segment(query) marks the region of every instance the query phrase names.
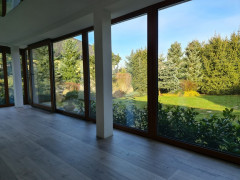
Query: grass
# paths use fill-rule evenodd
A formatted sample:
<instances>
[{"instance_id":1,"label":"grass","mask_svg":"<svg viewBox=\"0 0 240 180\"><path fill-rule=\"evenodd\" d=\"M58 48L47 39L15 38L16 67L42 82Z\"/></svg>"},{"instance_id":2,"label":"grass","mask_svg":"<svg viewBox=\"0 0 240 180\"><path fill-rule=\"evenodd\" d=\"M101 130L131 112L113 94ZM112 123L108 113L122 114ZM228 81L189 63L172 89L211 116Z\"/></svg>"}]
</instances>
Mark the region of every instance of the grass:
<instances>
[{"instance_id":1,"label":"grass","mask_svg":"<svg viewBox=\"0 0 240 180\"><path fill-rule=\"evenodd\" d=\"M208 118L210 115L214 114L218 116L222 116L222 111L226 108L232 108L234 109L233 113L238 116L238 119L240 119L240 95L219 95L221 96L213 95L200 95L202 96L195 97L191 97L165 96L159 96L159 102L163 104L164 107L171 105L193 108L200 113L198 116L199 119L206 117ZM122 102L125 104L135 104L137 107L142 108L147 106L147 96L143 96L141 97L137 97L133 98L129 97L117 98L112 101L117 102Z\"/></svg>"},{"instance_id":2,"label":"grass","mask_svg":"<svg viewBox=\"0 0 240 180\"><path fill-rule=\"evenodd\" d=\"M194 108L200 113L198 117L201 118L208 117L213 114L217 115L218 116L222 116L222 111L226 108L233 108L234 110L234 114L238 116L239 119L240 115L240 95L223 95L219 96L213 95L202 95L198 97L186 97L166 96L160 96L159 98L159 102L163 104L164 106L173 105ZM134 99L135 104L139 107L143 107L147 105L147 96L143 96L141 97L137 97L133 99L129 99L125 98L117 99L114 100L115 102L120 101L133 101Z\"/></svg>"}]
</instances>

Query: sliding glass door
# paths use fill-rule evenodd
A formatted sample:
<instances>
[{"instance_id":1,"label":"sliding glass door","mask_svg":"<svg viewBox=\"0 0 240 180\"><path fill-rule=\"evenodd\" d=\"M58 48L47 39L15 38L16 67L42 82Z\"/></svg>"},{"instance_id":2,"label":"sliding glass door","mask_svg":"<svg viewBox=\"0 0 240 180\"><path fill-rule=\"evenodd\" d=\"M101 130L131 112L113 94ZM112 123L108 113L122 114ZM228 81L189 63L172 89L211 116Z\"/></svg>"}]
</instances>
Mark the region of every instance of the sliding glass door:
<instances>
[{"instance_id":1,"label":"sliding glass door","mask_svg":"<svg viewBox=\"0 0 240 180\"><path fill-rule=\"evenodd\" d=\"M46 109L50 109L54 106L51 105L53 104L52 97L52 92L51 79L52 79L50 71L51 62L50 61L50 52L49 50L50 46L48 45L47 45L31 49L31 70L32 74L31 78L32 82L32 104L36 106L39 106Z\"/></svg>"},{"instance_id":2,"label":"sliding glass door","mask_svg":"<svg viewBox=\"0 0 240 180\"><path fill-rule=\"evenodd\" d=\"M5 93L5 89L4 74L3 59L3 55L4 54L0 53L0 105L5 105L6 103Z\"/></svg>"},{"instance_id":3,"label":"sliding glass door","mask_svg":"<svg viewBox=\"0 0 240 180\"><path fill-rule=\"evenodd\" d=\"M84 90L83 66L82 39L82 35L67 39L57 42L53 44L54 54L55 89L56 99L56 110L64 112L84 116L85 114Z\"/></svg>"},{"instance_id":4,"label":"sliding glass door","mask_svg":"<svg viewBox=\"0 0 240 180\"><path fill-rule=\"evenodd\" d=\"M13 81L12 64L12 60L11 55L10 48L2 46L0 46L0 107L5 107L14 105L14 96Z\"/></svg>"},{"instance_id":5,"label":"sliding glass door","mask_svg":"<svg viewBox=\"0 0 240 180\"><path fill-rule=\"evenodd\" d=\"M142 15L142 16L112 25L112 74L113 84L112 88L113 90L112 94L113 98L113 107L114 123L118 125L143 131L148 131L148 113L147 106L148 102L147 91L147 27L147 15Z\"/></svg>"}]
</instances>

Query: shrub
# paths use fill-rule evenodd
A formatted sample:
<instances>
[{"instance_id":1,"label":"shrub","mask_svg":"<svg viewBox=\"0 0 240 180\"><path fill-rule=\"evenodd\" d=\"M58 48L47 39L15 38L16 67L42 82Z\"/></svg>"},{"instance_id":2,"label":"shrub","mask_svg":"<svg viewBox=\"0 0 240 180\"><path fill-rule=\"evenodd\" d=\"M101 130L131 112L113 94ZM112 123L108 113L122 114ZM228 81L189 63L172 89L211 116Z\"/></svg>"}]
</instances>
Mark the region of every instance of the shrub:
<instances>
[{"instance_id":1,"label":"shrub","mask_svg":"<svg viewBox=\"0 0 240 180\"><path fill-rule=\"evenodd\" d=\"M66 89L68 89L70 91L79 91L80 89L80 84L72 82L67 82L65 83Z\"/></svg>"},{"instance_id":2,"label":"shrub","mask_svg":"<svg viewBox=\"0 0 240 180\"><path fill-rule=\"evenodd\" d=\"M114 92L113 95L114 98L120 98L125 96L125 92L120 90L118 90Z\"/></svg>"},{"instance_id":3,"label":"shrub","mask_svg":"<svg viewBox=\"0 0 240 180\"><path fill-rule=\"evenodd\" d=\"M138 108L134 103L135 102L130 102L126 103L122 102L118 102L113 104L113 115L114 123L129 127L136 128L142 130L147 130L148 126L147 115L147 109L146 107L142 108Z\"/></svg>"},{"instance_id":4,"label":"shrub","mask_svg":"<svg viewBox=\"0 0 240 180\"><path fill-rule=\"evenodd\" d=\"M133 103L135 102L130 102L126 103L120 101L113 104L113 117L114 123L129 127L136 128L142 130L147 130L148 126L147 117L147 108L139 108ZM95 101L91 101L90 103L91 109L91 116L95 116L93 115L96 114L96 103Z\"/></svg>"},{"instance_id":5,"label":"shrub","mask_svg":"<svg viewBox=\"0 0 240 180\"><path fill-rule=\"evenodd\" d=\"M178 94L170 93L165 93L163 94L162 95L162 96L171 97L178 97Z\"/></svg>"},{"instance_id":6,"label":"shrub","mask_svg":"<svg viewBox=\"0 0 240 180\"><path fill-rule=\"evenodd\" d=\"M78 93L80 92L76 91L71 91L67 93L65 99L66 100L73 100L78 99Z\"/></svg>"},{"instance_id":7,"label":"shrub","mask_svg":"<svg viewBox=\"0 0 240 180\"><path fill-rule=\"evenodd\" d=\"M197 84L189 80L184 80L180 82L180 86L183 91L197 91L198 87Z\"/></svg>"},{"instance_id":8,"label":"shrub","mask_svg":"<svg viewBox=\"0 0 240 180\"><path fill-rule=\"evenodd\" d=\"M223 117L218 117L215 115L213 115L209 118L204 118L200 121L198 125L199 125L198 132L199 130L199 138L195 141L198 143L202 145L203 146L209 147L223 151L227 151L235 153L240 153L240 149L239 145L240 141L240 121L236 121L236 116L231 113L233 113L233 109L228 109L226 108L223 112Z\"/></svg>"},{"instance_id":9,"label":"shrub","mask_svg":"<svg viewBox=\"0 0 240 180\"><path fill-rule=\"evenodd\" d=\"M196 138L197 138L197 121L194 120L197 118L195 118L198 114L199 113L195 112L193 108L185 108L177 106L167 106L164 110L162 104L159 103L158 114L158 129L159 135L175 138L183 140L183 139L188 142L194 143Z\"/></svg>"},{"instance_id":10,"label":"shrub","mask_svg":"<svg viewBox=\"0 0 240 180\"><path fill-rule=\"evenodd\" d=\"M236 116L233 113L233 109L228 109L226 108L223 112L223 117L218 117L215 115L213 115L209 118L204 118L200 120L196 120L196 117L198 114L194 109L190 108L184 108L177 106L168 106L164 110L162 104L159 104L158 115L159 120L158 123L158 131L159 135L172 138L178 139L184 141L188 143L192 143L200 145L204 147L211 148L217 150L224 151L229 153L233 153L240 154L240 149L239 145L240 141L240 121L236 120Z\"/></svg>"},{"instance_id":11,"label":"shrub","mask_svg":"<svg viewBox=\"0 0 240 180\"><path fill-rule=\"evenodd\" d=\"M51 95L47 94L40 94L38 95L39 101L40 103L49 102L51 101Z\"/></svg>"},{"instance_id":12,"label":"shrub","mask_svg":"<svg viewBox=\"0 0 240 180\"><path fill-rule=\"evenodd\" d=\"M96 101L92 100L90 102L90 115L92 118L96 118Z\"/></svg>"},{"instance_id":13,"label":"shrub","mask_svg":"<svg viewBox=\"0 0 240 180\"><path fill-rule=\"evenodd\" d=\"M183 96L184 95L184 91L180 90L176 90L176 91L170 93L166 93L160 94L163 96L172 97L176 97Z\"/></svg>"},{"instance_id":14,"label":"shrub","mask_svg":"<svg viewBox=\"0 0 240 180\"><path fill-rule=\"evenodd\" d=\"M178 95L176 96L183 96L184 95L184 91L180 89L178 90L173 93Z\"/></svg>"},{"instance_id":15,"label":"shrub","mask_svg":"<svg viewBox=\"0 0 240 180\"><path fill-rule=\"evenodd\" d=\"M196 91L184 91L184 95L182 96L186 97L199 96L201 95Z\"/></svg>"},{"instance_id":16,"label":"shrub","mask_svg":"<svg viewBox=\"0 0 240 180\"><path fill-rule=\"evenodd\" d=\"M134 91L135 92L132 92L126 95L126 97L138 97L142 95L138 92Z\"/></svg>"},{"instance_id":17,"label":"shrub","mask_svg":"<svg viewBox=\"0 0 240 180\"><path fill-rule=\"evenodd\" d=\"M188 108L177 106L168 106L164 108L159 102L158 107L158 135L167 137L168 138L178 139L187 143L200 145L207 148L213 148L213 149L230 153L240 154L240 121L236 120L236 116L233 113L233 109L224 109L222 117L218 117L213 115L209 118L203 118L197 121L196 117L199 113L192 108ZM148 130L148 123L147 108L137 108L134 102L118 102L113 104L113 113L114 123L142 130ZM95 101L91 101L91 106L92 110L95 110Z\"/></svg>"}]
</instances>

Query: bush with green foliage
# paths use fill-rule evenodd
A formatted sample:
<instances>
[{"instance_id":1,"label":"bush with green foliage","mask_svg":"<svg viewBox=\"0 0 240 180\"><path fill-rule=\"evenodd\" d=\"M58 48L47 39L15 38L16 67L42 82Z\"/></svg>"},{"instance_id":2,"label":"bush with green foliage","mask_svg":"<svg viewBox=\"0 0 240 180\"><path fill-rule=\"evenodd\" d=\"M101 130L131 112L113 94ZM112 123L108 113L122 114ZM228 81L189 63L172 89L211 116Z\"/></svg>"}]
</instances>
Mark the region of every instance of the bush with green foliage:
<instances>
[{"instance_id":1,"label":"bush with green foliage","mask_svg":"<svg viewBox=\"0 0 240 180\"><path fill-rule=\"evenodd\" d=\"M118 102L113 103L113 119L114 123L129 127L135 128L146 131L148 129L147 114L147 107L141 108L135 107L137 106L133 103L135 102L128 102L127 104L123 102L120 101ZM90 101L91 116L94 116L96 113L96 102L94 101Z\"/></svg>"},{"instance_id":2,"label":"bush with green foliage","mask_svg":"<svg viewBox=\"0 0 240 180\"><path fill-rule=\"evenodd\" d=\"M145 131L148 129L147 113L147 109L146 107L142 108L138 108L134 103L135 102L128 102L127 104L123 102L118 102L113 104L113 115L114 123L129 127L130 127Z\"/></svg>"},{"instance_id":3,"label":"bush with green foliage","mask_svg":"<svg viewBox=\"0 0 240 180\"><path fill-rule=\"evenodd\" d=\"M204 147L235 154L240 154L240 121L236 120L236 116L233 113L233 109L228 109L226 108L223 112L223 117L219 117L212 114L210 118L204 118L198 121L196 117L199 114L192 108L185 108L177 106L168 106L165 108L163 108L162 104L159 104L158 113L158 119L159 117L158 126L158 131L159 135L164 136L170 138L176 139L190 143L200 145Z\"/></svg>"},{"instance_id":4,"label":"bush with green foliage","mask_svg":"<svg viewBox=\"0 0 240 180\"><path fill-rule=\"evenodd\" d=\"M66 101L70 100L74 100L78 99L79 93L78 91L71 91L67 93L65 97L65 100L68 100Z\"/></svg>"},{"instance_id":5,"label":"bush with green foliage","mask_svg":"<svg viewBox=\"0 0 240 180\"><path fill-rule=\"evenodd\" d=\"M73 90L75 91L71 91L66 94L65 99L65 100L69 103L67 104L75 107L81 111L79 112L83 112L84 110L84 103L83 92L77 91Z\"/></svg>"},{"instance_id":6,"label":"bush with green foliage","mask_svg":"<svg viewBox=\"0 0 240 180\"><path fill-rule=\"evenodd\" d=\"M236 116L232 114L234 109L230 109L230 110L226 108L223 112L223 117L220 117L220 118L215 115L213 115L209 118L204 118L199 121L198 126L199 137L195 142L199 144L206 147L209 147L223 151L231 152L240 154L240 121L236 120Z\"/></svg>"}]
</instances>

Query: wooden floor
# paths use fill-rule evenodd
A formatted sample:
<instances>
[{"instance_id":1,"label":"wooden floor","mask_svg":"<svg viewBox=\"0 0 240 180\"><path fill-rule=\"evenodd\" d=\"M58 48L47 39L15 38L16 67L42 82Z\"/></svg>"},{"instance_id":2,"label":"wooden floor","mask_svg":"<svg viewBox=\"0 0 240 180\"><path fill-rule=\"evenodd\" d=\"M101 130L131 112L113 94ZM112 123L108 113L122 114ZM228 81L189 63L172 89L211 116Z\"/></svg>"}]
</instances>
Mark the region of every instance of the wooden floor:
<instances>
[{"instance_id":1,"label":"wooden floor","mask_svg":"<svg viewBox=\"0 0 240 180\"><path fill-rule=\"evenodd\" d=\"M16 179L23 180L35 180L39 179L46 180L62 180L77 180L92 179L96 180L121 179L125 180L129 179L144 180L159 179L182 180L200 180L198 179L210 180L231 179L240 180L240 166L211 158L178 148L120 131L114 129L114 136L105 140L97 139L95 135L96 128L95 124L86 122L58 114L51 114L47 112L27 107L19 109L13 107L9 108L0 108L0 180L12 180Z\"/></svg>"}]
</instances>

